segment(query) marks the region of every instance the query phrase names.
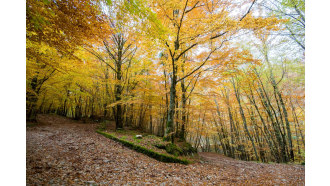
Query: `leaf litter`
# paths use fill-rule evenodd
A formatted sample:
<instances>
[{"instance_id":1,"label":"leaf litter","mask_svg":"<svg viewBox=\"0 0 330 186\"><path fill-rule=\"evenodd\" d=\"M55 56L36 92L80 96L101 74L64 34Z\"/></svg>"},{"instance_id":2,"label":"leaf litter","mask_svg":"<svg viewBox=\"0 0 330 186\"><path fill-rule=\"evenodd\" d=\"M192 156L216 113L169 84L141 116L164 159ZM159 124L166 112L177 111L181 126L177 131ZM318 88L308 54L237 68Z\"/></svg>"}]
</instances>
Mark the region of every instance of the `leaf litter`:
<instances>
[{"instance_id":1,"label":"leaf litter","mask_svg":"<svg viewBox=\"0 0 330 186\"><path fill-rule=\"evenodd\" d=\"M237 160L215 153L198 153L201 158L200 162L188 165L160 162L145 155L134 151L125 147L119 143L104 137L96 133L95 130L98 124L85 124L59 116L49 115L41 115L38 120L43 124L27 128L26 139L27 146L26 159L26 181L27 185L221 185L304 185L305 181L305 167L301 165L287 164L271 164L252 162Z\"/></svg>"}]
</instances>

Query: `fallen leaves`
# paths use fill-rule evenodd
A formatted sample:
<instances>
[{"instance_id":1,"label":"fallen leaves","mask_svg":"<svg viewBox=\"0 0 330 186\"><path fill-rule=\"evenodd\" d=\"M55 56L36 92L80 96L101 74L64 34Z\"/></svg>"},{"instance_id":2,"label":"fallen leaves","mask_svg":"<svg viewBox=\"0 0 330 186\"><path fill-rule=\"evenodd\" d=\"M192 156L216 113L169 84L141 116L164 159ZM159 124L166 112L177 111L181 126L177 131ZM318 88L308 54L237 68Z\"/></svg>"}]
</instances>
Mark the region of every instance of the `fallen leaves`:
<instances>
[{"instance_id":1,"label":"fallen leaves","mask_svg":"<svg viewBox=\"0 0 330 186\"><path fill-rule=\"evenodd\" d=\"M113 184L118 185L128 184L135 185L142 185L146 184L155 185L205 185L209 184L214 185L231 185L235 184L270 185L278 184L293 185L304 185L304 166L298 165L274 164L266 164L236 160L214 153L200 153L203 163L197 163L189 165L185 165L170 163L163 163L129 149L116 142L95 133L96 124L83 124L56 116L45 115L43 119L52 121L47 125L27 128L27 185L43 185L47 184L66 185L88 185L92 184L105 185Z\"/></svg>"}]
</instances>

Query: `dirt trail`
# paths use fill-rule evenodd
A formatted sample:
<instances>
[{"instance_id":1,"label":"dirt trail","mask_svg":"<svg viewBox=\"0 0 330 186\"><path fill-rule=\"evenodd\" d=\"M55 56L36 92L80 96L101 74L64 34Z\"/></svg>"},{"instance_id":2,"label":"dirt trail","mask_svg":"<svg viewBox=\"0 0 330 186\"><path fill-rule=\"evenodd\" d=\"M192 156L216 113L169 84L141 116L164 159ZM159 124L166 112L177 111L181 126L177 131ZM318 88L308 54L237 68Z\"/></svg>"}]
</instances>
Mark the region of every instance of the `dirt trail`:
<instances>
[{"instance_id":1,"label":"dirt trail","mask_svg":"<svg viewBox=\"0 0 330 186\"><path fill-rule=\"evenodd\" d=\"M202 161L198 163L187 165L160 162L122 146L122 145L95 133L96 124L84 124L62 117L50 115L39 115L38 118L43 125L27 128L27 152L26 156L27 164L27 185L50 185L54 184L67 185L84 185L88 184L107 185L111 184L118 185L128 184L133 185L146 185L144 184L157 185L227 185L304 185L305 167L300 165L267 164L235 160L215 153L200 153Z\"/></svg>"}]
</instances>

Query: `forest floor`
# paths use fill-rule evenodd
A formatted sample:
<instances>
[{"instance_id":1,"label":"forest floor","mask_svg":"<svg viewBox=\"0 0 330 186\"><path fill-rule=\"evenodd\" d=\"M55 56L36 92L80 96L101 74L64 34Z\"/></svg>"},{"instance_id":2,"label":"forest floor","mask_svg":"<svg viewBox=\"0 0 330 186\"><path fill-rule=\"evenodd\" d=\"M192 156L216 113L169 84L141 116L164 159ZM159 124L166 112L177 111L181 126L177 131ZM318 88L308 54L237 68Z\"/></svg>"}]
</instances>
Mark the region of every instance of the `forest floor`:
<instances>
[{"instance_id":1,"label":"forest floor","mask_svg":"<svg viewBox=\"0 0 330 186\"><path fill-rule=\"evenodd\" d=\"M121 185L125 184L134 185L209 185L304 185L305 181L305 168L303 165L281 164L270 164L242 161L233 159L219 154L211 153L199 153L201 161L193 164L187 165L160 162L145 155L134 151L125 147L119 143L106 138L95 132L96 128L99 124L86 124L55 115L38 115L39 124L27 127L26 138L27 151L26 154L26 179L27 185L98 185Z\"/></svg>"}]
</instances>

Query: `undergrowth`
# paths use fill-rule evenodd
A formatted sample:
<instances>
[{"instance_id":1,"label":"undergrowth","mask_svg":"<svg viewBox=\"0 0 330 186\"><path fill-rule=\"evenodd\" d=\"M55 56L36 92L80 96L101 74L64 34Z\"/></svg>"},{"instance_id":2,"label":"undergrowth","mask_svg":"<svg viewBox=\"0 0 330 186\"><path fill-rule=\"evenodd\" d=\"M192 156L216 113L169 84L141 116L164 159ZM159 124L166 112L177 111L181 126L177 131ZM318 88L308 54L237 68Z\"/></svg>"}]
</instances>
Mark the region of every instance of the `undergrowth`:
<instances>
[{"instance_id":1,"label":"undergrowth","mask_svg":"<svg viewBox=\"0 0 330 186\"><path fill-rule=\"evenodd\" d=\"M172 163L179 163L187 165L187 164L191 163L190 161L182 158L178 158L173 156L171 156L157 152L154 151L145 147L141 146L137 144L126 140L122 137L123 138L118 138L115 136L105 132L98 130L96 132L110 139L114 140L123 144L123 145L136 151L144 154L150 157L163 162Z\"/></svg>"}]
</instances>

